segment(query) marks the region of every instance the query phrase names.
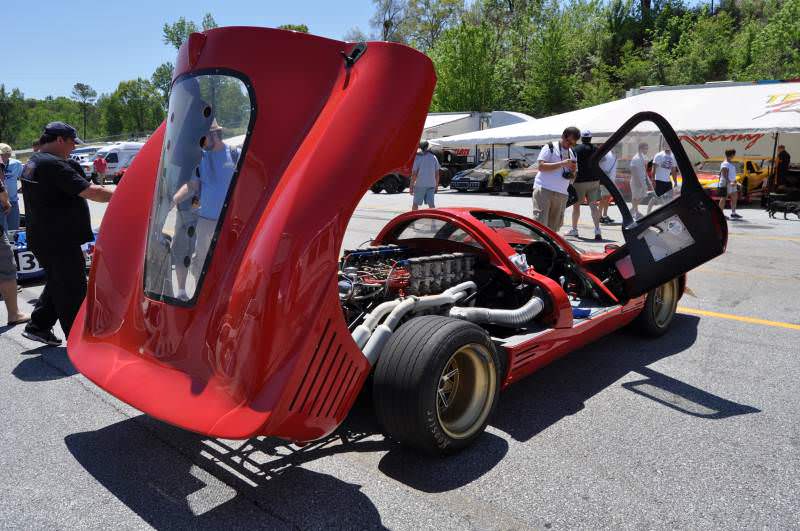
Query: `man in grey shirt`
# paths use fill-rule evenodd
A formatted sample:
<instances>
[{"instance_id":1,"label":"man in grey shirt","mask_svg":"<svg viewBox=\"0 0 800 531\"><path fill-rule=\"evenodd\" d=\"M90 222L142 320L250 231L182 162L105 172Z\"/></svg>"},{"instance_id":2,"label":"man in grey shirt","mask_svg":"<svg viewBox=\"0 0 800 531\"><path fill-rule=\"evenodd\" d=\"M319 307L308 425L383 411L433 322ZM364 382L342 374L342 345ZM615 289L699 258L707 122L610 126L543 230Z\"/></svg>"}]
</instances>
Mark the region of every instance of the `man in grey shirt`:
<instances>
[{"instance_id":1,"label":"man in grey shirt","mask_svg":"<svg viewBox=\"0 0 800 531\"><path fill-rule=\"evenodd\" d=\"M414 162L410 184L410 193L413 197L412 210L417 210L423 202L431 208L435 208L434 201L434 196L439 183L439 174L440 166L438 160L434 154L429 151L429 145L427 141L422 141L420 144L421 154L418 154Z\"/></svg>"}]
</instances>

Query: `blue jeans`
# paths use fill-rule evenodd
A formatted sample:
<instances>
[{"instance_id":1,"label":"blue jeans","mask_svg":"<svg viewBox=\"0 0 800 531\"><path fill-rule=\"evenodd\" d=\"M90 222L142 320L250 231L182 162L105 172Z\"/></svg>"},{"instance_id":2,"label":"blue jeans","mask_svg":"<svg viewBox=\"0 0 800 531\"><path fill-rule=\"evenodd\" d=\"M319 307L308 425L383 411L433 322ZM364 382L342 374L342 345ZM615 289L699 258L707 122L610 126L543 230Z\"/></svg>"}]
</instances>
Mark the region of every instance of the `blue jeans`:
<instances>
[{"instance_id":1,"label":"blue jeans","mask_svg":"<svg viewBox=\"0 0 800 531\"><path fill-rule=\"evenodd\" d=\"M19 205L18 201L10 201L11 207L9 211L5 214L0 216L0 222L5 230L18 230L19 226L20 218Z\"/></svg>"}]
</instances>

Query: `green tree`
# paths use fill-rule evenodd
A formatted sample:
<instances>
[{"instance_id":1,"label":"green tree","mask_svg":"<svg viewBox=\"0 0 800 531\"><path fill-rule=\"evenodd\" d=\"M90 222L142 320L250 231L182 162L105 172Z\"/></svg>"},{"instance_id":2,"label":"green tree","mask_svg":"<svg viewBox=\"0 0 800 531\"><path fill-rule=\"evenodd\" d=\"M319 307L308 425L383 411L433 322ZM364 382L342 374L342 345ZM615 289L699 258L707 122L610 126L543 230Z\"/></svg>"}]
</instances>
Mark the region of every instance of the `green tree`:
<instances>
[{"instance_id":1,"label":"green tree","mask_svg":"<svg viewBox=\"0 0 800 531\"><path fill-rule=\"evenodd\" d=\"M406 4L406 0L372 0L376 11L370 21L370 25L377 31L380 36L380 40L398 42L406 42L405 28Z\"/></svg>"},{"instance_id":2,"label":"green tree","mask_svg":"<svg viewBox=\"0 0 800 531\"><path fill-rule=\"evenodd\" d=\"M700 15L690 29L682 34L677 44L671 51L671 63L667 70L667 82L671 84L700 83L728 79L731 48L734 27L732 18L724 11L712 16L705 14Z\"/></svg>"},{"instance_id":3,"label":"green tree","mask_svg":"<svg viewBox=\"0 0 800 531\"><path fill-rule=\"evenodd\" d=\"M422 51L428 51L432 48L442 33L449 27L458 24L464 11L464 0L409 0L406 9L406 15L404 19L405 26L404 31L408 38L408 42L413 46Z\"/></svg>"},{"instance_id":4,"label":"green tree","mask_svg":"<svg viewBox=\"0 0 800 531\"><path fill-rule=\"evenodd\" d=\"M201 26L204 31L211 29L217 28L218 25L213 17L210 13L206 13L203 18L202 23L201 21Z\"/></svg>"},{"instance_id":5,"label":"green tree","mask_svg":"<svg viewBox=\"0 0 800 531\"><path fill-rule=\"evenodd\" d=\"M152 75L150 80L153 85L161 92L164 110L168 107L170 89L174 70L174 66L171 62L167 62L158 66Z\"/></svg>"},{"instance_id":6,"label":"green tree","mask_svg":"<svg viewBox=\"0 0 800 531\"><path fill-rule=\"evenodd\" d=\"M277 27L277 29L287 30L294 31L302 33L309 33L309 29L307 25L303 24L284 24Z\"/></svg>"},{"instance_id":7,"label":"green tree","mask_svg":"<svg viewBox=\"0 0 800 531\"><path fill-rule=\"evenodd\" d=\"M535 36L533 46L533 55L535 59L531 64L528 84L523 88L527 109L535 116L543 116L567 111L575 108L576 100L575 88L578 84L575 74L570 65L571 51L568 46L567 35L563 30L561 17L551 17L544 25Z\"/></svg>"},{"instance_id":8,"label":"green tree","mask_svg":"<svg viewBox=\"0 0 800 531\"><path fill-rule=\"evenodd\" d=\"M463 23L458 26L445 31L429 54L435 64L438 80L431 107L435 111L461 111L465 110L488 111L493 110L497 100L500 77L498 73L496 61L497 47L492 37L493 31L483 25L475 26L467 23Z\"/></svg>"},{"instance_id":9,"label":"green tree","mask_svg":"<svg viewBox=\"0 0 800 531\"><path fill-rule=\"evenodd\" d=\"M745 70L747 77L754 79L786 79L800 77L800 0L786 0L779 10L753 38L751 42L751 56L756 59L749 64Z\"/></svg>"},{"instance_id":10,"label":"green tree","mask_svg":"<svg viewBox=\"0 0 800 531\"><path fill-rule=\"evenodd\" d=\"M179 49L182 44L187 41L190 34L199 31L198 26L195 22L188 20L184 17L180 17L178 20L172 23L164 23L162 30L162 36L164 44L171 44L175 49ZM201 22L201 26L204 31L218 27L217 23L210 13L206 13Z\"/></svg>"},{"instance_id":11,"label":"green tree","mask_svg":"<svg viewBox=\"0 0 800 531\"><path fill-rule=\"evenodd\" d=\"M157 88L149 81L141 78L121 82L112 97L118 99L123 127L126 132L135 133L149 132L156 128L163 119L165 114L162 103L162 97Z\"/></svg>"},{"instance_id":12,"label":"green tree","mask_svg":"<svg viewBox=\"0 0 800 531\"><path fill-rule=\"evenodd\" d=\"M101 117L101 122L105 135L112 137L121 135L125 129L122 117L124 111L122 102L116 92L109 95L101 95L97 102L97 106Z\"/></svg>"},{"instance_id":13,"label":"green tree","mask_svg":"<svg viewBox=\"0 0 800 531\"><path fill-rule=\"evenodd\" d=\"M0 141L12 144L16 142L26 120L26 111L24 98L19 89L15 88L8 92L4 84L0 84Z\"/></svg>"},{"instance_id":14,"label":"green tree","mask_svg":"<svg viewBox=\"0 0 800 531\"><path fill-rule=\"evenodd\" d=\"M87 117L97 97L97 92L92 87L87 84L81 83L77 83L73 86L72 95L73 99L79 102L83 120L82 136L85 138L89 137L87 126Z\"/></svg>"},{"instance_id":15,"label":"green tree","mask_svg":"<svg viewBox=\"0 0 800 531\"><path fill-rule=\"evenodd\" d=\"M171 44L175 49L179 49L182 44L187 40L190 34L198 31L198 27L193 21L187 20L181 16L178 20L172 23L165 23L162 30L164 44Z\"/></svg>"}]
</instances>

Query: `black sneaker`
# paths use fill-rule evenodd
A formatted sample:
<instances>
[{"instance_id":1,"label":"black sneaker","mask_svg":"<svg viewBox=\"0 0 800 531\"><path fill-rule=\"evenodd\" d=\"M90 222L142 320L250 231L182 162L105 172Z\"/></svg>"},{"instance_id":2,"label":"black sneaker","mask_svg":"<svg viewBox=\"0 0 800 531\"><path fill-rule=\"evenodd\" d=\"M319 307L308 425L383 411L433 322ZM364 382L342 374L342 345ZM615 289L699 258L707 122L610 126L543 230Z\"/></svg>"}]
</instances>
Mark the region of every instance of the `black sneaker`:
<instances>
[{"instance_id":1,"label":"black sneaker","mask_svg":"<svg viewBox=\"0 0 800 531\"><path fill-rule=\"evenodd\" d=\"M40 330L31 326L27 326L22 333L23 336L31 340L44 343L53 346L59 346L63 342L59 338L55 336L51 330Z\"/></svg>"}]
</instances>

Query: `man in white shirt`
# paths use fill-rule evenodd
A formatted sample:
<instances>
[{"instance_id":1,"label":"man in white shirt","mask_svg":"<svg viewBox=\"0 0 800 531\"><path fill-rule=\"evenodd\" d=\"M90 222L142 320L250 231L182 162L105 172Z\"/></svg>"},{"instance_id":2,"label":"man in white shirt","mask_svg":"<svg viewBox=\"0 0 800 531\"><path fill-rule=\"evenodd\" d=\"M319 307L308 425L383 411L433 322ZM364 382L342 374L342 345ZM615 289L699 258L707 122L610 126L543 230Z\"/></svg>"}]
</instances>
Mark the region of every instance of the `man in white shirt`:
<instances>
[{"instance_id":1,"label":"man in white shirt","mask_svg":"<svg viewBox=\"0 0 800 531\"><path fill-rule=\"evenodd\" d=\"M678 167L676 158L668 146L665 149L656 154L653 160L655 179L655 191L657 196L662 196L673 189L673 181L675 186L677 183Z\"/></svg>"},{"instance_id":2,"label":"man in white shirt","mask_svg":"<svg viewBox=\"0 0 800 531\"><path fill-rule=\"evenodd\" d=\"M642 216L639 210L639 205L647 199L649 192L649 183L647 175L647 154L650 146L645 142L641 142L638 146L637 154L631 159L630 166L631 179L630 183L631 195L631 209L635 219L639 220ZM649 214L650 208L647 209Z\"/></svg>"},{"instance_id":3,"label":"man in white shirt","mask_svg":"<svg viewBox=\"0 0 800 531\"><path fill-rule=\"evenodd\" d=\"M741 219L742 216L737 213L736 209L738 197L738 189L736 177L736 167L732 161L736 153L735 149L729 149L725 151L725 160L721 163L718 189L720 210L724 210L726 199L730 198L731 208L730 219Z\"/></svg>"},{"instance_id":4,"label":"man in white shirt","mask_svg":"<svg viewBox=\"0 0 800 531\"><path fill-rule=\"evenodd\" d=\"M576 158L571 148L576 144L580 137L580 131L575 127L568 127L562 134L561 139L557 142L544 145L538 157L538 172L535 179L532 197L533 205L533 218L553 231L558 232L562 226L564 214L568 197L568 186L575 177L575 172L577 168Z\"/></svg>"},{"instance_id":5,"label":"man in white shirt","mask_svg":"<svg viewBox=\"0 0 800 531\"><path fill-rule=\"evenodd\" d=\"M439 177L440 165L435 155L429 151L429 145L427 141L422 141L420 144L421 154L418 154L414 161L410 185L410 193L413 197L412 204L412 210L416 211L423 202L431 208L435 208L434 201L434 196L439 183Z\"/></svg>"}]
</instances>

